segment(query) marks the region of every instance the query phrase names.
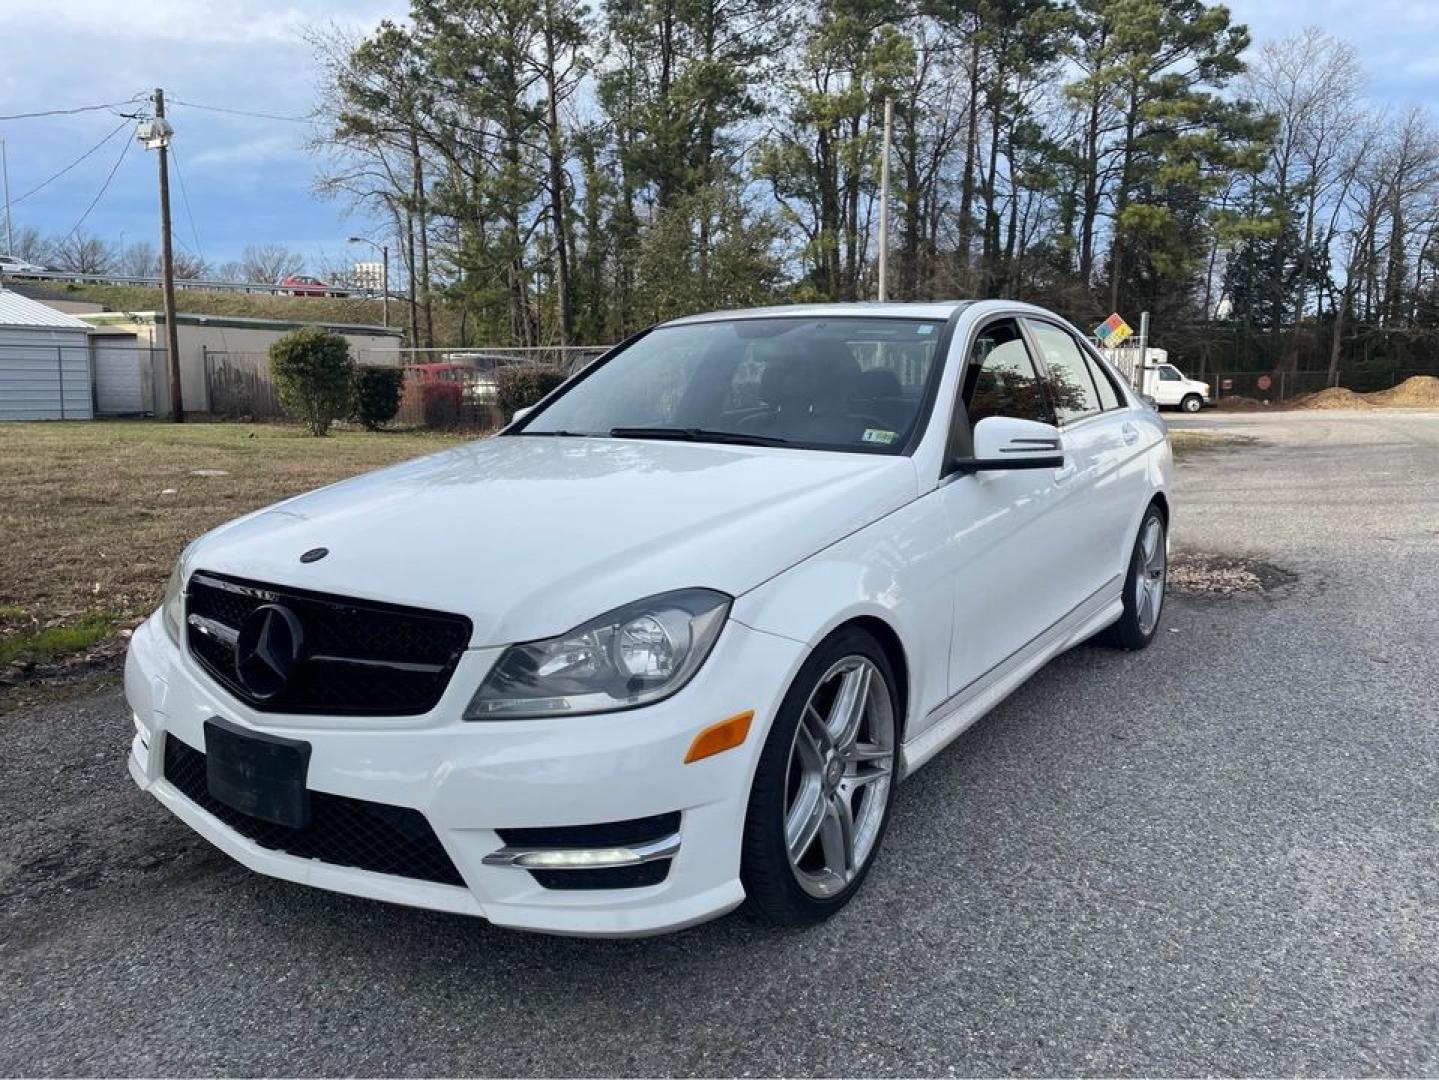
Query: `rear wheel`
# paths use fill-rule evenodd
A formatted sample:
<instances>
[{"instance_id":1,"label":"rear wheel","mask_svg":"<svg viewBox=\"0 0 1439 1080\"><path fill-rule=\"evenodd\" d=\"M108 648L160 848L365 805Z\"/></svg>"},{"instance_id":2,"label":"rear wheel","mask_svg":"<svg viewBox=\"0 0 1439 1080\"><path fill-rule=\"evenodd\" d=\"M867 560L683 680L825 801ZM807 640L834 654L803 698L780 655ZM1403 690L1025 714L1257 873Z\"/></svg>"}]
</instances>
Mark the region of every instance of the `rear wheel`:
<instances>
[{"instance_id":1,"label":"rear wheel","mask_svg":"<svg viewBox=\"0 0 1439 1080\"><path fill-rule=\"evenodd\" d=\"M1163 606L1167 581L1167 540L1165 519L1158 506L1151 503L1142 520L1123 588L1123 613L1118 621L1099 636L1104 643L1131 650L1142 649L1149 644L1157 630Z\"/></svg>"},{"instance_id":2,"label":"rear wheel","mask_svg":"<svg viewBox=\"0 0 1439 1080\"><path fill-rule=\"evenodd\" d=\"M1202 408L1203 404L1203 400L1198 394L1190 394L1183 398L1180 406L1183 411L1189 413L1198 413Z\"/></svg>"},{"instance_id":3,"label":"rear wheel","mask_svg":"<svg viewBox=\"0 0 1439 1080\"><path fill-rule=\"evenodd\" d=\"M870 635L856 628L839 631L814 651L792 684L767 738L749 800L743 842L741 876L752 912L778 924L801 925L820 921L840 910L861 887L887 826L896 778L899 718L893 673L882 649Z\"/></svg>"}]
</instances>

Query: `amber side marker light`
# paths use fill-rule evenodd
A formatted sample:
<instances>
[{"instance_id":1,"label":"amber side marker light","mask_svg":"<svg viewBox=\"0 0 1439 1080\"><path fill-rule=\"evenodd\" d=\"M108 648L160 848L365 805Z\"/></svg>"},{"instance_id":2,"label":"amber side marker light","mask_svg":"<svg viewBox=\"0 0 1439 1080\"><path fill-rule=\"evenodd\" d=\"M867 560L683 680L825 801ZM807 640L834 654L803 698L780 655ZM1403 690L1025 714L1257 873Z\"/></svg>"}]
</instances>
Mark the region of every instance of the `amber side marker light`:
<instances>
[{"instance_id":1,"label":"amber side marker light","mask_svg":"<svg viewBox=\"0 0 1439 1080\"><path fill-rule=\"evenodd\" d=\"M685 764L695 762L741 745L747 737L754 715L752 709L737 714L704 729L696 735L684 759Z\"/></svg>"}]
</instances>

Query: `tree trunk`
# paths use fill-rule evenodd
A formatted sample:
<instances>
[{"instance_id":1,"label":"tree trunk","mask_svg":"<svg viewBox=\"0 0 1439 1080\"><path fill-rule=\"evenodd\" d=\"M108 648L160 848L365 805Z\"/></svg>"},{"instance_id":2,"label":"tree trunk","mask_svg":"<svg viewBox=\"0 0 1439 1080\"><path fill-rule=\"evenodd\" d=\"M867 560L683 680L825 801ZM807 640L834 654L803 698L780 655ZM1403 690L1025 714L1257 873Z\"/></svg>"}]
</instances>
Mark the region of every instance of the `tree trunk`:
<instances>
[{"instance_id":1,"label":"tree trunk","mask_svg":"<svg viewBox=\"0 0 1439 1080\"><path fill-rule=\"evenodd\" d=\"M976 24L971 35L970 64L969 73L970 79L964 164L962 176L958 229L957 255L960 261L960 283L965 292L971 292L972 220L978 135L977 124L979 101L979 77L980 35Z\"/></svg>"},{"instance_id":2,"label":"tree trunk","mask_svg":"<svg viewBox=\"0 0 1439 1080\"><path fill-rule=\"evenodd\" d=\"M564 148L558 117L558 79L556 49L550 5L547 1L544 38L545 44L545 77L547 96L547 146L549 173L550 214L554 231L556 304L558 309L559 341L562 346L570 344L573 337L573 324L571 292L570 247L565 201L565 171Z\"/></svg>"},{"instance_id":3,"label":"tree trunk","mask_svg":"<svg viewBox=\"0 0 1439 1080\"><path fill-rule=\"evenodd\" d=\"M420 152L416 125L412 122L409 130L411 162L420 259L420 294L424 316L425 346L429 348L434 346L433 309L430 287L430 257L429 253L427 200L422 159Z\"/></svg>"}]
</instances>

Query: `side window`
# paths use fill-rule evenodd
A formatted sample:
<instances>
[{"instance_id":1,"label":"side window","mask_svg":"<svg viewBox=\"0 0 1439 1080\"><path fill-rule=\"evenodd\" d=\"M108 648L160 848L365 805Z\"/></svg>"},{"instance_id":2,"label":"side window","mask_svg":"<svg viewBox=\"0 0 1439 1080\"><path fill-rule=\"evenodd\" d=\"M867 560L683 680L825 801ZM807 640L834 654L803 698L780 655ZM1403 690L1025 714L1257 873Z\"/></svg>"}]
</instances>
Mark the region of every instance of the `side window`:
<instances>
[{"instance_id":1,"label":"side window","mask_svg":"<svg viewBox=\"0 0 1439 1080\"><path fill-rule=\"evenodd\" d=\"M1042 355L1047 371L1046 381L1050 397L1061 423L1075 420L1101 411L1100 399L1084 357L1077 344L1067 332L1051 324L1030 320L1026 320Z\"/></svg>"},{"instance_id":2,"label":"side window","mask_svg":"<svg viewBox=\"0 0 1439 1080\"><path fill-rule=\"evenodd\" d=\"M1161 381L1180 381L1181 377L1176 369L1166 366L1158 367L1158 374Z\"/></svg>"},{"instance_id":3,"label":"side window","mask_svg":"<svg viewBox=\"0 0 1439 1080\"><path fill-rule=\"evenodd\" d=\"M1002 416L1053 423L1054 419L1045 397L1035 364L1028 351L1016 320L1002 319L983 327L976 339L966 370L964 391L962 397L971 425L989 416Z\"/></svg>"},{"instance_id":4,"label":"side window","mask_svg":"<svg viewBox=\"0 0 1439 1080\"><path fill-rule=\"evenodd\" d=\"M1120 407L1121 403L1120 395L1111 378L1100 363L1088 352L1084 350L1083 354L1098 392L1102 408L1106 411Z\"/></svg>"}]
</instances>

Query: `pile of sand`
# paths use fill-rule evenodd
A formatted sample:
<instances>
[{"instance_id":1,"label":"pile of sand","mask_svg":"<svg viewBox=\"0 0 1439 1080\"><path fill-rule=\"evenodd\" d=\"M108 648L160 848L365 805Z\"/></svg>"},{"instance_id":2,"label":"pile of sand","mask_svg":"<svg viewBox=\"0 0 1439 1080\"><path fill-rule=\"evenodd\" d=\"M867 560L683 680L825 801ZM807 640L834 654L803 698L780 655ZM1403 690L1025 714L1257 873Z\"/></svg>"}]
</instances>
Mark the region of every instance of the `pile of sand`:
<instances>
[{"instance_id":1,"label":"pile of sand","mask_svg":"<svg viewBox=\"0 0 1439 1080\"><path fill-rule=\"evenodd\" d=\"M1332 387L1308 395L1295 401L1291 407L1298 409L1323 410L1352 409L1368 409L1376 407L1366 397L1344 387Z\"/></svg>"},{"instance_id":2,"label":"pile of sand","mask_svg":"<svg viewBox=\"0 0 1439 1080\"><path fill-rule=\"evenodd\" d=\"M1390 389L1364 395L1369 403L1385 407L1412 408L1439 408L1439 377L1427 375L1416 375L1407 379L1402 383Z\"/></svg>"},{"instance_id":3,"label":"pile of sand","mask_svg":"<svg viewBox=\"0 0 1439 1080\"><path fill-rule=\"evenodd\" d=\"M1217 401L1215 407L1220 410L1229 411L1254 411L1268 408L1268 404L1252 397L1237 394L1224 396Z\"/></svg>"}]
</instances>

